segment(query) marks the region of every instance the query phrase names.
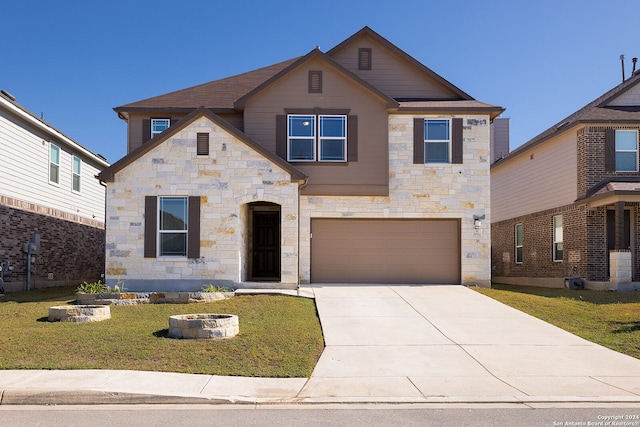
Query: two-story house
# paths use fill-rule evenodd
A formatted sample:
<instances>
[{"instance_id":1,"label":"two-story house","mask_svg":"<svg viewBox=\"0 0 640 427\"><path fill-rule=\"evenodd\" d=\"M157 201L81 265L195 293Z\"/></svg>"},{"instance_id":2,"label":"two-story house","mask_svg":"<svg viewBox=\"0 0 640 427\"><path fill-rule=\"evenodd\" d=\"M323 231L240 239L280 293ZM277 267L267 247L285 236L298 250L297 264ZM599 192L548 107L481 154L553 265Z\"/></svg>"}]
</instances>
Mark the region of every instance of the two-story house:
<instances>
[{"instance_id":1,"label":"two-story house","mask_svg":"<svg viewBox=\"0 0 640 427\"><path fill-rule=\"evenodd\" d=\"M491 170L492 236L493 280L500 283L521 284L556 287L584 285L592 289L627 290L640 288L640 263L640 181L638 147L638 133L640 129L640 74L636 72L633 76L494 163Z\"/></svg>"},{"instance_id":2,"label":"two-story house","mask_svg":"<svg viewBox=\"0 0 640 427\"><path fill-rule=\"evenodd\" d=\"M105 159L90 151L19 104L11 94L3 90L0 96L0 149L3 161L0 171L0 261L4 268L5 290L10 291L46 286L69 284L74 285L86 280L96 281L104 270L105 208L105 188L95 176L109 165ZM26 245L32 243L31 250ZM26 265L29 258L32 264Z\"/></svg>"},{"instance_id":3,"label":"two-story house","mask_svg":"<svg viewBox=\"0 0 640 427\"><path fill-rule=\"evenodd\" d=\"M303 56L260 69L114 108L128 124L128 154L99 175L107 184L106 272L108 284L121 279L130 290L196 289L207 283L236 287L259 286L295 288L301 283L391 283L490 284L489 125L504 109L479 102L371 30L367 26L326 53L316 49Z\"/></svg>"}]
</instances>

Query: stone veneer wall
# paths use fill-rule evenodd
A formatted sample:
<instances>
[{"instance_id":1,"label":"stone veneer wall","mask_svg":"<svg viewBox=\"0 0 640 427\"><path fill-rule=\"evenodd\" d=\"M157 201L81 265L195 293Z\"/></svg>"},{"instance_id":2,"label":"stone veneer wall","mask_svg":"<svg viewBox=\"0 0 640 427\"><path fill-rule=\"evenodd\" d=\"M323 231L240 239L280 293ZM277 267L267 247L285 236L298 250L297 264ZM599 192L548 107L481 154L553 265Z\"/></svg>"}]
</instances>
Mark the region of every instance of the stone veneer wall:
<instances>
[{"instance_id":1,"label":"stone veneer wall","mask_svg":"<svg viewBox=\"0 0 640 427\"><path fill-rule=\"evenodd\" d=\"M435 165L413 164L413 117L438 118L454 117L399 114L389 116L389 196L302 196L300 204L301 213L300 230L300 283L309 283L311 270L310 235L311 218L435 218L461 218L461 280L463 284L477 284L489 287L491 278L490 249L490 230L489 133L489 120L487 116L463 116L464 163ZM481 229L474 229L474 215L484 216ZM359 150L366 150L366 141L359 144Z\"/></svg>"},{"instance_id":2,"label":"stone veneer wall","mask_svg":"<svg viewBox=\"0 0 640 427\"><path fill-rule=\"evenodd\" d=\"M33 232L40 234L40 254L35 256L35 260L32 264L31 288L65 285L75 285L83 282L97 280L104 271L104 249L105 235L104 224L48 208L2 196L0 206L0 224L2 224L2 237L0 241L0 262L6 264L8 261L13 268L12 275L5 284L6 291L17 291L22 289L26 283L26 257L21 250L23 244L31 241Z\"/></svg>"},{"instance_id":3,"label":"stone veneer wall","mask_svg":"<svg viewBox=\"0 0 640 427\"><path fill-rule=\"evenodd\" d=\"M168 290L195 290L208 283L236 287L247 279L248 231L248 203L262 201L275 203L281 206L281 283L283 287L297 287L298 274L298 183L292 183L288 173L203 116L116 174L114 183L108 183L107 210L106 274L108 285L122 279L126 289L131 291ZM199 259L175 258L143 258L144 222L144 196L201 196L201 250ZM196 136L197 132L208 132L210 136L210 155L196 156Z\"/></svg>"}]
</instances>

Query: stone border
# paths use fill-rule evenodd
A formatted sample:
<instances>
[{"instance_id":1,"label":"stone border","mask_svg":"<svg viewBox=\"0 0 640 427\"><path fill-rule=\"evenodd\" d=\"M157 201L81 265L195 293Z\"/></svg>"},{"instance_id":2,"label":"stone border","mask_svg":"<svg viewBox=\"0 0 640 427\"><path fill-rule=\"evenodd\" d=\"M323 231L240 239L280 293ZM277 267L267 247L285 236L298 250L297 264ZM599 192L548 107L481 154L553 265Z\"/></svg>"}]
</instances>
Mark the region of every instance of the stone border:
<instances>
[{"instance_id":1,"label":"stone border","mask_svg":"<svg viewBox=\"0 0 640 427\"><path fill-rule=\"evenodd\" d=\"M77 300L76 304L89 305L101 304L106 305L125 305L148 304L162 304L166 303L171 304L206 303L230 298L235 296L235 292L136 292L122 292L120 293L77 293Z\"/></svg>"},{"instance_id":2,"label":"stone border","mask_svg":"<svg viewBox=\"0 0 640 427\"><path fill-rule=\"evenodd\" d=\"M225 314L188 314L169 316L169 324L168 337L177 339L222 338L230 338L238 334L239 330L239 320L237 315Z\"/></svg>"},{"instance_id":3,"label":"stone border","mask_svg":"<svg viewBox=\"0 0 640 427\"><path fill-rule=\"evenodd\" d=\"M49 308L48 315L48 322L93 322L106 320L111 318L110 306L106 305L68 305L66 306L54 306Z\"/></svg>"}]
</instances>

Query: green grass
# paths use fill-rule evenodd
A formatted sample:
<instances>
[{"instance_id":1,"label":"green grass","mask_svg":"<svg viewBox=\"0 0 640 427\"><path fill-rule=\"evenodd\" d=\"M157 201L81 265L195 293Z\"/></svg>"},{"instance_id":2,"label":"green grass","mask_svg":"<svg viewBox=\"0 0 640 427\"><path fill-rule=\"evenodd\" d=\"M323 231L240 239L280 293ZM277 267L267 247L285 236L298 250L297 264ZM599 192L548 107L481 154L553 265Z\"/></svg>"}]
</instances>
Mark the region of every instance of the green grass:
<instances>
[{"instance_id":1,"label":"green grass","mask_svg":"<svg viewBox=\"0 0 640 427\"><path fill-rule=\"evenodd\" d=\"M492 289L475 289L479 292L588 340L625 354L640 359L640 292L613 292L585 290L581 291L561 289L503 285L494 284Z\"/></svg>"},{"instance_id":2,"label":"green grass","mask_svg":"<svg viewBox=\"0 0 640 427\"><path fill-rule=\"evenodd\" d=\"M0 316L2 331L0 335L0 369L112 369L145 370L239 376L284 377L309 377L323 349L324 343L314 301L310 299L271 295L240 296L210 303L194 304L150 304L131 306L111 306L111 320L87 323L47 322L48 307L75 303L75 288L49 288L8 294L0 299ZM192 313L223 313L239 315L240 334L232 338L221 340L179 340L167 338L169 315Z\"/></svg>"}]
</instances>

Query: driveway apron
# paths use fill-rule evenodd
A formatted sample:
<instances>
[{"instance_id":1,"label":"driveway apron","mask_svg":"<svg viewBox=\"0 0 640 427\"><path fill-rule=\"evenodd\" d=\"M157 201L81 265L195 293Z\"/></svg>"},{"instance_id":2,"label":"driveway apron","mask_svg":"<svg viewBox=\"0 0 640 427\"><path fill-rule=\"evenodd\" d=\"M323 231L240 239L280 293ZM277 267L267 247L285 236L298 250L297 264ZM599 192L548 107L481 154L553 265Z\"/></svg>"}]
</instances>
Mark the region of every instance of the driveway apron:
<instances>
[{"instance_id":1,"label":"driveway apron","mask_svg":"<svg viewBox=\"0 0 640 427\"><path fill-rule=\"evenodd\" d=\"M614 400L637 400L640 395L640 361L592 343L462 286L312 285L325 338L326 347L311 377L299 396L310 400L341 397L345 400L367 398L425 399L454 398L458 400L497 401L510 400L583 400L590 397L609 397Z\"/></svg>"}]
</instances>

